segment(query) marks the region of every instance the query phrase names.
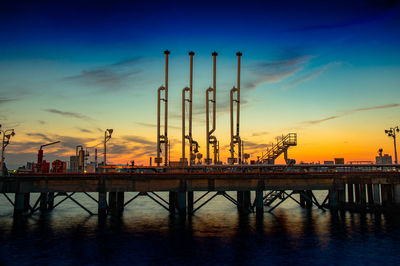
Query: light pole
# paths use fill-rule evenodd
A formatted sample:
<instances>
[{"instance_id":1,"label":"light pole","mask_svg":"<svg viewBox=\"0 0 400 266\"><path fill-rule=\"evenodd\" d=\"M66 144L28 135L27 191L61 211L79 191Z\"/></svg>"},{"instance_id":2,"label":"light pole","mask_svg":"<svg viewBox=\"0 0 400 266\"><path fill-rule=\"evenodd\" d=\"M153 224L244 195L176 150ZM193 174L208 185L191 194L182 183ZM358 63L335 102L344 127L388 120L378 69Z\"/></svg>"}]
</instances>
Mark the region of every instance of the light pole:
<instances>
[{"instance_id":1,"label":"light pole","mask_svg":"<svg viewBox=\"0 0 400 266\"><path fill-rule=\"evenodd\" d=\"M106 144L111 138L112 132L113 134L113 129L106 129L105 133L104 144L104 165L105 167L107 163L106 162Z\"/></svg>"},{"instance_id":2,"label":"light pole","mask_svg":"<svg viewBox=\"0 0 400 266\"><path fill-rule=\"evenodd\" d=\"M399 132L400 131L398 126L391 128L387 130L385 130L385 132L389 137L393 137L394 143L394 148L395 160L395 164L399 163L398 162L397 156L396 139L396 132Z\"/></svg>"},{"instance_id":3,"label":"light pole","mask_svg":"<svg viewBox=\"0 0 400 266\"><path fill-rule=\"evenodd\" d=\"M11 137L15 135L14 129L10 129L3 131L4 130L0 130L0 131L3 135L2 144L1 161L0 166L0 175L3 176L3 172L4 156L5 149L6 147L9 143ZM1 124L0 126L1 128Z\"/></svg>"}]
</instances>

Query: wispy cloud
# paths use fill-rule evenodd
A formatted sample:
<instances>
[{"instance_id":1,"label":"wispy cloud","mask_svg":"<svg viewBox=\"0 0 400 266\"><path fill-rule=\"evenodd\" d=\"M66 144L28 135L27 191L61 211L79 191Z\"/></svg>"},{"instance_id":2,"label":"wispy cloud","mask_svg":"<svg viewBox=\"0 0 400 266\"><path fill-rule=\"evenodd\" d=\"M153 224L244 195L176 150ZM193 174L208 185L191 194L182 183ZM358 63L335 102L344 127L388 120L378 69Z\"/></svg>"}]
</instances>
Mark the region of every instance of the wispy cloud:
<instances>
[{"instance_id":1,"label":"wispy cloud","mask_svg":"<svg viewBox=\"0 0 400 266\"><path fill-rule=\"evenodd\" d=\"M135 122L135 124L145 127L154 128L158 127L156 126L158 125L151 123L139 122ZM174 129L180 129L180 127L171 125L169 123L168 127Z\"/></svg>"},{"instance_id":2,"label":"wispy cloud","mask_svg":"<svg viewBox=\"0 0 400 266\"><path fill-rule=\"evenodd\" d=\"M94 132L88 129L81 128L77 127L78 130L84 133L92 133Z\"/></svg>"},{"instance_id":3,"label":"wispy cloud","mask_svg":"<svg viewBox=\"0 0 400 266\"><path fill-rule=\"evenodd\" d=\"M44 109L44 111L51 113L60 115L68 117L80 119L85 120L93 120L93 119L85 115L80 114L75 112L71 112L63 111L56 109Z\"/></svg>"},{"instance_id":4,"label":"wispy cloud","mask_svg":"<svg viewBox=\"0 0 400 266\"><path fill-rule=\"evenodd\" d=\"M110 143L109 154L117 158L121 156L121 154L127 155L131 157L132 159L137 158L144 156L155 156L156 148L156 142L147 139L143 137L137 136L123 136L118 139L114 139L112 143Z\"/></svg>"},{"instance_id":5,"label":"wispy cloud","mask_svg":"<svg viewBox=\"0 0 400 266\"><path fill-rule=\"evenodd\" d=\"M127 79L142 72L142 70L137 68L138 63L142 61L142 58L138 57L103 66L95 69L89 70L83 70L80 74L73 76L66 77L65 80L75 81L83 83L85 85L97 88L102 88L108 90L114 90L119 89L125 86Z\"/></svg>"},{"instance_id":6,"label":"wispy cloud","mask_svg":"<svg viewBox=\"0 0 400 266\"><path fill-rule=\"evenodd\" d=\"M0 98L0 104L6 104L7 103L16 101L18 99L6 98Z\"/></svg>"},{"instance_id":7,"label":"wispy cloud","mask_svg":"<svg viewBox=\"0 0 400 266\"><path fill-rule=\"evenodd\" d=\"M314 120L304 121L301 123L311 125L319 124L323 122L335 119L348 115L358 112L374 110L378 110L383 109L393 108L400 107L400 104L387 104L389 105L375 106L371 107L367 107L359 108L347 111L342 113L343 114L335 115L331 116L317 120Z\"/></svg>"},{"instance_id":8,"label":"wispy cloud","mask_svg":"<svg viewBox=\"0 0 400 266\"><path fill-rule=\"evenodd\" d=\"M288 83L283 85L281 88L284 90L286 90L295 87L300 84L306 82L319 76L325 71L329 68L335 65L340 65L340 62L333 62L320 67L314 69L310 72L304 75L298 77L294 79Z\"/></svg>"},{"instance_id":9,"label":"wispy cloud","mask_svg":"<svg viewBox=\"0 0 400 266\"><path fill-rule=\"evenodd\" d=\"M26 133L27 136L39 138L48 142L50 142L53 140L51 139L46 135L42 133Z\"/></svg>"},{"instance_id":10,"label":"wispy cloud","mask_svg":"<svg viewBox=\"0 0 400 266\"><path fill-rule=\"evenodd\" d=\"M149 140L143 137L139 136L126 136L123 138L127 141L136 143L140 144L151 145L155 145L155 142Z\"/></svg>"},{"instance_id":11,"label":"wispy cloud","mask_svg":"<svg viewBox=\"0 0 400 266\"><path fill-rule=\"evenodd\" d=\"M303 69L305 64L308 63L312 56L296 56L286 59L279 60L273 61L264 61L257 64L248 68L252 77L245 82L243 87L247 89L253 89L264 83L276 83L280 82L289 77L294 75L299 71Z\"/></svg>"},{"instance_id":12,"label":"wispy cloud","mask_svg":"<svg viewBox=\"0 0 400 266\"><path fill-rule=\"evenodd\" d=\"M38 120L38 122L42 125L48 124L47 123L47 122L42 120Z\"/></svg>"},{"instance_id":13,"label":"wispy cloud","mask_svg":"<svg viewBox=\"0 0 400 266\"><path fill-rule=\"evenodd\" d=\"M44 144L55 141L60 141L60 143L50 147L56 149L57 153L67 153L71 155L74 154L75 149L77 145L85 145L95 139L89 138L82 138L66 136L54 134L45 134L39 133L33 132L35 133L27 133L26 135L37 138L39 140L31 141L19 141L17 140L13 141L9 148L9 152L17 153L24 152L36 152L39 147Z\"/></svg>"},{"instance_id":14,"label":"wispy cloud","mask_svg":"<svg viewBox=\"0 0 400 266\"><path fill-rule=\"evenodd\" d=\"M90 138L84 138L65 136L60 135L56 135L55 134L54 139L62 141L60 142L61 146L67 148L71 149L75 149L77 145L85 145L85 144L95 140L96 139Z\"/></svg>"},{"instance_id":15,"label":"wispy cloud","mask_svg":"<svg viewBox=\"0 0 400 266\"><path fill-rule=\"evenodd\" d=\"M251 142L252 141L244 141L245 150L254 151L261 150L259 149L263 150L266 149L268 145L267 144Z\"/></svg>"},{"instance_id":16,"label":"wispy cloud","mask_svg":"<svg viewBox=\"0 0 400 266\"><path fill-rule=\"evenodd\" d=\"M267 135L270 133L266 131L259 131L261 132L256 132L252 133L252 136L255 137Z\"/></svg>"}]
</instances>

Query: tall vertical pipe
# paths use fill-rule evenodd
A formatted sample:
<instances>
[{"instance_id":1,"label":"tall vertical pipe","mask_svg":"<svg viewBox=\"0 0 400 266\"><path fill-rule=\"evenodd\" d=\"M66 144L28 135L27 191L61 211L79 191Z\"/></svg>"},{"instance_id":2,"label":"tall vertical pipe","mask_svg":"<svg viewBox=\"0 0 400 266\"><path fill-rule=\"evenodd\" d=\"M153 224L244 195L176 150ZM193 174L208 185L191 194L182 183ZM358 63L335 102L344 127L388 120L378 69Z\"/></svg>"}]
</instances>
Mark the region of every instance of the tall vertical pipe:
<instances>
[{"instance_id":1,"label":"tall vertical pipe","mask_svg":"<svg viewBox=\"0 0 400 266\"><path fill-rule=\"evenodd\" d=\"M217 156L218 152L218 146L217 141L215 136L212 136L216 128L216 62L217 52L213 52L212 54L213 58L213 85L212 89L211 87L206 90L206 140L207 156L205 160L205 164L210 164L212 160L210 158L210 144L213 144L214 148L214 162L215 164L218 160ZM212 129L210 130L209 126L210 122L209 115L210 110L209 107L209 102L211 101L213 105L212 110ZM210 101L210 92L212 92L212 98Z\"/></svg>"},{"instance_id":2,"label":"tall vertical pipe","mask_svg":"<svg viewBox=\"0 0 400 266\"><path fill-rule=\"evenodd\" d=\"M106 144L107 134L107 130L105 131L104 146L104 164L103 162L104 166L108 165L106 163ZM106 171L105 168L104 171Z\"/></svg>"},{"instance_id":3,"label":"tall vertical pipe","mask_svg":"<svg viewBox=\"0 0 400 266\"><path fill-rule=\"evenodd\" d=\"M238 58L238 62L237 79L237 109L236 128L236 133L238 144L238 161L240 165L241 163L242 152L241 149L242 149L241 142L239 127L240 113L240 76L241 58L242 54L241 52L237 52L236 54Z\"/></svg>"},{"instance_id":4,"label":"tall vertical pipe","mask_svg":"<svg viewBox=\"0 0 400 266\"><path fill-rule=\"evenodd\" d=\"M212 89L211 87L206 90L206 155L205 162L206 164L210 164L211 163L210 161L209 146L210 142L209 117L209 92L213 90Z\"/></svg>"},{"instance_id":5,"label":"tall vertical pipe","mask_svg":"<svg viewBox=\"0 0 400 266\"><path fill-rule=\"evenodd\" d=\"M165 86L158 87L157 96L157 157L154 159L158 167L162 161L162 157L160 157L161 149L162 142L165 146L164 158L165 156L164 165L167 166L168 164L168 56L170 53L167 49L164 53L166 57L165 66ZM164 108L165 106L164 114L165 118L164 123L164 135L161 135L161 101L164 101ZM164 99L161 98L161 91L164 91Z\"/></svg>"},{"instance_id":6,"label":"tall vertical pipe","mask_svg":"<svg viewBox=\"0 0 400 266\"><path fill-rule=\"evenodd\" d=\"M230 163L233 164L237 161L240 165L242 162L242 149L239 124L240 120L240 67L242 52L237 52L236 54L238 58L237 82L237 88L233 87L230 92L230 105L231 139L230 150L231 154L231 158L229 158ZM236 102L236 133L233 127L234 125L234 102ZM236 160L235 153L235 143L238 147L238 155ZM234 96L235 91L236 93L236 100Z\"/></svg>"},{"instance_id":7,"label":"tall vertical pipe","mask_svg":"<svg viewBox=\"0 0 400 266\"><path fill-rule=\"evenodd\" d=\"M186 141L185 132L185 122L186 124L185 110L186 96L185 98L186 86L182 91L182 152L181 163L184 164L185 160L185 139Z\"/></svg>"},{"instance_id":8,"label":"tall vertical pipe","mask_svg":"<svg viewBox=\"0 0 400 266\"><path fill-rule=\"evenodd\" d=\"M157 166L160 166L161 160L160 154L161 150L161 135L160 130L161 132L161 124L160 126L161 117L160 119L161 113L161 91L164 90L164 87L160 87L157 91L157 156L155 159Z\"/></svg>"},{"instance_id":9,"label":"tall vertical pipe","mask_svg":"<svg viewBox=\"0 0 400 266\"><path fill-rule=\"evenodd\" d=\"M192 129L192 100L193 80L193 57L195 53L192 51L189 52L190 60L190 72L189 91L189 135L190 154L189 161L190 163L188 164L192 165L193 149L192 144L193 146Z\"/></svg>"},{"instance_id":10,"label":"tall vertical pipe","mask_svg":"<svg viewBox=\"0 0 400 266\"><path fill-rule=\"evenodd\" d=\"M235 163L235 143L237 143L236 139L237 140L234 129L234 102L236 101L237 104L237 100L234 99L234 92L235 94L235 91L237 96L238 89L234 87L230 90L230 133L231 137L230 148L231 157L230 159L230 163L233 164Z\"/></svg>"},{"instance_id":11,"label":"tall vertical pipe","mask_svg":"<svg viewBox=\"0 0 400 266\"><path fill-rule=\"evenodd\" d=\"M182 155L181 162L184 163L185 161L185 152L186 130L186 92L190 90L188 87L185 87L182 91Z\"/></svg>"},{"instance_id":12,"label":"tall vertical pipe","mask_svg":"<svg viewBox=\"0 0 400 266\"><path fill-rule=\"evenodd\" d=\"M190 60L190 69L189 88L185 87L182 92L182 156L181 160L183 164L184 163L186 158L185 157L185 144L187 138L189 141L189 151L190 149L189 158L189 165L192 165L193 149L192 126L192 98L193 92L192 94L193 82L193 57L195 53L193 51L189 52ZM188 135L186 135L186 101L190 102L189 103L189 126ZM186 98L186 94L187 90L189 93L189 99Z\"/></svg>"},{"instance_id":13,"label":"tall vertical pipe","mask_svg":"<svg viewBox=\"0 0 400 266\"><path fill-rule=\"evenodd\" d=\"M168 57L171 51L165 50L164 53L166 55L165 68L165 113L164 132L165 154L165 164L163 165L167 166L168 164Z\"/></svg>"},{"instance_id":14,"label":"tall vertical pipe","mask_svg":"<svg viewBox=\"0 0 400 266\"><path fill-rule=\"evenodd\" d=\"M216 56L218 55L217 52L213 52L212 54L213 58L213 131L212 129L213 133L216 129Z\"/></svg>"}]
</instances>

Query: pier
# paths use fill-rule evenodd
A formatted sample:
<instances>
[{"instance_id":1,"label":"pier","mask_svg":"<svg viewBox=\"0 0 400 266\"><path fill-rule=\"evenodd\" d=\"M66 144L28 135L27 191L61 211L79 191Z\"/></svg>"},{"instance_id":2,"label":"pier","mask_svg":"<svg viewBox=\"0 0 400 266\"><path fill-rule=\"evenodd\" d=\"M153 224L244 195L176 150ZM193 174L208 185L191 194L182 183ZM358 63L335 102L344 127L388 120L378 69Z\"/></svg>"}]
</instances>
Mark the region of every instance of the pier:
<instances>
[{"instance_id":1,"label":"pier","mask_svg":"<svg viewBox=\"0 0 400 266\"><path fill-rule=\"evenodd\" d=\"M349 210L359 212L400 212L400 173L397 165L384 166L374 165L365 166L343 165L328 166L316 165L294 166L290 168L278 165L264 166L228 167L226 166L174 168L130 168L128 173L114 172L108 173L16 174L0 179L0 192L14 206L14 217L29 216L38 211L49 211L55 208L61 208L64 200L71 200L91 215L102 217L109 215L122 215L126 206L140 196L147 196L172 214L183 215L193 215L201 208L218 196L224 197L237 206L238 211L242 213L256 212L258 216L272 211L286 200L293 200L302 208L311 208L315 206L324 211ZM84 193L98 204L97 212L89 209L72 197L77 193ZM315 190L327 191L326 198L319 202L314 195ZM39 197L34 202L30 200L32 193L39 193ZM126 198L126 192L136 192L135 197ZM158 192L168 192L168 198L160 196ZM92 196L95 192L97 197Z\"/></svg>"}]
</instances>

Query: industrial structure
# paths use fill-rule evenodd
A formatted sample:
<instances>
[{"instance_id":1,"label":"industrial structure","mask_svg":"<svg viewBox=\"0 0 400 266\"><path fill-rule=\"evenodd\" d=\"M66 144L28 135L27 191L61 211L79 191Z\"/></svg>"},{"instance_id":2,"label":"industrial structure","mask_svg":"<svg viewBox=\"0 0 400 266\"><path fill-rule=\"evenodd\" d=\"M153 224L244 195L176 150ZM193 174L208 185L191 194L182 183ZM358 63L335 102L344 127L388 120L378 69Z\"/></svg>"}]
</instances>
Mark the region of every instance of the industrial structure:
<instances>
[{"instance_id":1,"label":"industrial structure","mask_svg":"<svg viewBox=\"0 0 400 266\"><path fill-rule=\"evenodd\" d=\"M210 165L213 161L210 157L210 145L213 149L213 152L214 164L219 164L219 142L214 135L216 128L216 62L217 52L212 52L213 60L213 87L209 87L206 91L206 153L205 164ZM210 101L211 102L212 116L211 114L212 125L210 130Z\"/></svg>"},{"instance_id":2,"label":"industrial structure","mask_svg":"<svg viewBox=\"0 0 400 266\"><path fill-rule=\"evenodd\" d=\"M242 163L242 142L240 136L239 124L240 118L240 62L242 54L243 53L239 52L236 54L238 59L237 82L237 88L233 87L230 91L230 134L231 138L230 147L230 151L231 157L227 159L229 164ZM234 107L236 103L236 126L234 126ZM237 145L237 156L236 158L235 151L235 145ZM236 97L234 97L235 95L236 93Z\"/></svg>"},{"instance_id":3,"label":"industrial structure","mask_svg":"<svg viewBox=\"0 0 400 266\"><path fill-rule=\"evenodd\" d=\"M170 52L165 50L165 84L157 89L157 155L154 166L142 167L132 165L121 167L107 164L107 143L111 138L113 129L106 129L104 136L104 165L97 167L97 149L95 149L94 173L85 173L85 163L88 153L81 144L76 147L76 155L71 157L71 166L73 173L65 173L66 163L58 160L54 160L52 174L49 170L49 164L43 160L43 147L59 143L58 141L42 145L39 150L37 163L30 172L18 173L0 179L0 191L14 207L14 217L29 216L40 210L47 211L54 209L66 200L71 200L91 215L98 213L99 217L122 214L126 206L141 196L146 196L171 213L177 213L182 216L193 215L217 196L222 196L235 205L241 213L255 212L260 216L266 211L271 212L286 200L292 200L304 208L310 208L314 205L322 211L350 210L364 212L400 211L400 167L397 163L397 155L395 165L390 164L388 158L380 149L376 164L344 164L344 158L337 158L324 164L295 164L294 160L288 158L288 149L297 145L297 133L291 133L281 136L255 162L247 165L248 154L244 154L244 142L240 135L240 77L242 52L237 52L237 85L230 90L230 156L227 164L222 164L219 157L219 142L215 136L216 126L216 62L217 52L212 52L213 64L213 85L206 90L206 156L202 165L198 142L193 139L192 125L193 83L193 62L194 52L189 52L189 86L182 89L182 155L179 162L170 162L169 157L168 122L168 59ZM98 204L97 212L89 209L73 198L75 193L83 193ZM327 191L324 201L318 201L314 194L315 190ZM276 165L275 160L283 153L286 164ZM384 132L394 138L399 129L396 127ZM30 193L39 193L38 199L31 205ZM6 131L3 135L3 153L5 138L9 138L15 133ZM125 196L127 192L135 192L134 196L126 201ZM189 141L189 155L186 159L186 141ZM168 192L167 199L158 192ZM88 193L97 193L97 199ZM10 199L9 193L14 194L14 200ZM236 192L236 198L229 193ZM162 125L162 114L165 120Z\"/></svg>"},{"instance_id":4,"label":"industrial structure","mask_svg":"<svg viewBox=\"0 0 400 266\"><path fill-rule=\"evenodd\" d=\"M187 165L187 162L185 154L186 144L185 146L186 138L189 142L189 165L193 165L195 162L196 156L199 151L199 146L198 142L193 140L192 131L192 111L193 89L193 57L195 53L192 51L189 52L190 60L190 70L189 87L185 87L182 91L182 153L181 162L183 165ZM189 106L188 130L188 134L186 136L186 102ZM190 93L189 94L189 98L186 97L186 92Z\"/></svg>"},{"instance_id":5,"label":"industrial structure","mask_svg":"<svg viewBox=\"0 0 400 266\"><path fill-rule=\"evenodd\" d=\"M199 151L199 143L193 139L192 123L193 119L192 107L193 105L193 58L195 54L192 50L189 53L189 86L182 89L182 135L181 139L182 147L181 157L179 162L169 162L168 119L168 57L171 53L168 50L164 51L165 59L165 85L158 88L157 95L157 156L154 161L158 167L164 162L163 166L193 166L197 157L199 164L203 156ZM240 135L240 99L241 61L242 53L237 51L237 85L230 90L229 100L230 104L230 156L227 162L231 165L237 164L242 165L251 156L244 153L244 142ZM215 50L212 54L213 66L213 77L212 86L206 90L206 154L204 160L204 165L218 165L222 164L219 157L220 151L219 142L215 134L217 124L216 119L216 58L218 54ZM284 153L286 163L295 162L287 158L287 151L289 147L297 145L297 133L290 133L270 149L258 159L257 163L268 164L274 164L276 159L280 154ZM162 134L161 126L162 109L164 109L164 134ZM189 141L189 159L186 158L186 142Z\"/></svg>"},{"instance_id":6,"label":"industrial structure","mask_svg":"<svg viewBox=\"0 0 400 266\"><path fill-rule=\"evenodd\" d=\"M49 163L44 160L43 161L44 153L43 148L48 146L60 143L60 141L56 141L54 142L48 143L40 146L37 157L37 163L33 165L33 172L36 173L48 173L50 169L50 163Z\"/></svg>"},{"instance_id":7,"label":"industrial structure","mask_svg":"<svg viewBox=\"0 0 400 266\"><path fill-rule=\"evenodd\" d=\"M289 164L295 163L295 161L291 159L288 158L288 151L289 147L293 146L297 146L297 134L295 133L290 133L284 136L283 134L282 136L277 138L277 143L273 143L269 148L268 146L266 153L262 154L262 156L258 158L258 159L257 163L268 164L274 164L276 159L283 153L284 154L284 158L286 163Z\"/></svg>"},{"instance_id":8,"label":"industrial structure","mask_svg":"<svg viewBox=\"0 0 400 266\"><path fill-rule=\"evenodd\" d=\"M158 88L157 101L157 156L154 160L158 167L163 161L164 156L164 165L167 166L168 164L168 57L170 53L168 50L164 51L165 57L165 85ZM161 105L164 104L164 135L161 134ZM162 152L162 145L164 145L164 150L163 157L159 157ZM161 93L164 92L164 98L161 98Z\"/></svg>"}]
</instances>

